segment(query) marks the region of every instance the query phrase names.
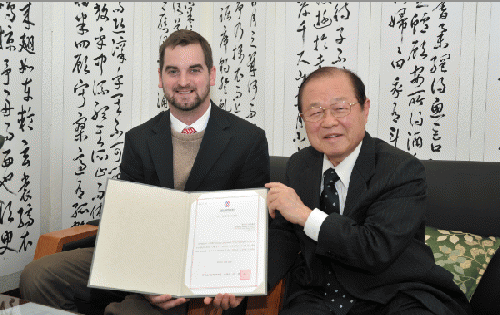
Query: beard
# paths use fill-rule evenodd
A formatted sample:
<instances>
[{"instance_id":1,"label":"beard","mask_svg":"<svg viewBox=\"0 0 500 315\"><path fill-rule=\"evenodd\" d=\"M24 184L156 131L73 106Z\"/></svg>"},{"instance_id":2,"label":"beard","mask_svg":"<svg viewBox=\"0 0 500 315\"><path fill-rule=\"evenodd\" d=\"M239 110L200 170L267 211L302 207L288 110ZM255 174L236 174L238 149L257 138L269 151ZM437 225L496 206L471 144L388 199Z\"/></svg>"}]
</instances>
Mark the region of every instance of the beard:
<instances>
[{"instance_id":1,"label":"beard","mask_svg":"<svg viewBox=\"0 0 500 315\"><path fill-rule=\"evenodd\" d=\"M196 90L194 90L195 97L194 101L190 103L188 102L177 102L175 98L175 94L176 92L179 88L175 89L173 94L169 94L167 91L163 91L165 92L165 97L167 100L169 105L174 107L182 111L189 111L193 110L197 108L206 100L209 95L210 87L211 86L207 84L206 91L202 91L203 95L200 96Z\"/></svg>"}]
</instances>

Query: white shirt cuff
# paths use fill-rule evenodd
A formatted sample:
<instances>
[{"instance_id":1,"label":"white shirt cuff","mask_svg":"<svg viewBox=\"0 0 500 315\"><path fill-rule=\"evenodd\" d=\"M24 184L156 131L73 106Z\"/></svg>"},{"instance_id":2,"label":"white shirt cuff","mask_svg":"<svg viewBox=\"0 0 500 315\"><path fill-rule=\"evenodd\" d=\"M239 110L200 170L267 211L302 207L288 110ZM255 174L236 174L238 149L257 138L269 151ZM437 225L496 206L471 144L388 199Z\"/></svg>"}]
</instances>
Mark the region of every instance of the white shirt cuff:
<instances>
[{"instance_id":1,"label":"white shirt cuff","mask_svg":"<svg viewBox=\"0 0 500 315\"><path fill-rule=\"evenodd\" d=\"M311 213L305 223L304 230L305 234L315 241L317 242L319 236L320 228L322 224L328 215L324 212L316 208L311 212Z\"/></svg>"}]
</instances>

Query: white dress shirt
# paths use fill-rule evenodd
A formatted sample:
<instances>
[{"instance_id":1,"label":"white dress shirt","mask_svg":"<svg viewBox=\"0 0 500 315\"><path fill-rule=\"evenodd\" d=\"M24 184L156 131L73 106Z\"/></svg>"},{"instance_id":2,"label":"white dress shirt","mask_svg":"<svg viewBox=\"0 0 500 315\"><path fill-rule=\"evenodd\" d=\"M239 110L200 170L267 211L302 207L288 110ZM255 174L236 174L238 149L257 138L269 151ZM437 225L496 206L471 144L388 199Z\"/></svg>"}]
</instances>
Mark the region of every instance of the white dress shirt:
<instances>
[{"instance_id":1,"label":"white dress shirt","mask_svg":"<svg viewBox=\"0 0 500 315\"><path fill-rule=\"evenodd\" d=\"M197 131L195 132L200 132L206 129L210 115L211 108L211 104L206 111L197 121L190 125L189 126L183 123L179 120L176 118L170 113L170 122L171 128L175 131L181 133L184 128L188 127L192 127Z\"/></svg>"},{"instance_id":2,"label":"white dress shirt","mask_svg":"<svg viewBox=\"0 0 500 315\"><path fill-rule=\"evenodd\" d=\"M340 203L340 215L342 215L344 211L346 198L350 182L350 177L356 161L359 155L362 141L348 157L347 157L335 167L333 165L329 160L326 155L324 155L323 166L323 177L321 181L320 194L324 188L324 172L332 167L340 178L335 184L335 187L339 195ZM318 241L319 232L322 224L328 215L319 209L315 208L311 213L305 223L304 230L305 234L315 241Z\"/></svg>"}]
</instances>

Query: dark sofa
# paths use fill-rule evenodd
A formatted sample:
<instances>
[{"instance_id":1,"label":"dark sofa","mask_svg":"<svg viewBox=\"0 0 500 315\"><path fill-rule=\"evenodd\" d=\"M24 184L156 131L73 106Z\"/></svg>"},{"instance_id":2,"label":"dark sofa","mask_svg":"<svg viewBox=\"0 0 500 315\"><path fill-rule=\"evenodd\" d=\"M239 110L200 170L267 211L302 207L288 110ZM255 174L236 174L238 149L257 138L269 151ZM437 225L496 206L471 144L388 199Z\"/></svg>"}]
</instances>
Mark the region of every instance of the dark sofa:
<instances>
[{"instance_id":1,"label":"dark sofa","mask_svg":"<svg viewBox=\"0 0 500 315\"><path fill-rule=\"evenodd\" d=\"M441 229L467 232L483 236L500 236L500 162L494 162L432 161L422 161L426 169L428 188L428 199L426 219L426 224ZM485 271L470 302L475 314L500 314L500 251L497 251Z\"/></svg>"},{"instance_id":2,"label":"dark sofa","mask_svg":"<svg viewBox=\"0 0 500 315\"><path fill-rule=\"evenodd\" d=\"M500 162L494 162L430 161L422 161L426 169L428 189L426 224L439 229L466 232L486 237L491 236L500 236ZM492 258L481 279L470 302L475 315L491 315L500 313L500 256L498 252ZM271 314L276 313L276 305L280 305L279 301L265 302L259 301L255 302L250 299L248 314ZM271 181L284 181L284 174L288 157L271 157ZM93 246L96 236L84 238L76 243L69 243L62 246L62 250L78 247ZM272 304L275 310L269 310ZM43 245L39 242L38 247ZM95 313L91 311L87 313Z\"/></svg>"}]
</instances>

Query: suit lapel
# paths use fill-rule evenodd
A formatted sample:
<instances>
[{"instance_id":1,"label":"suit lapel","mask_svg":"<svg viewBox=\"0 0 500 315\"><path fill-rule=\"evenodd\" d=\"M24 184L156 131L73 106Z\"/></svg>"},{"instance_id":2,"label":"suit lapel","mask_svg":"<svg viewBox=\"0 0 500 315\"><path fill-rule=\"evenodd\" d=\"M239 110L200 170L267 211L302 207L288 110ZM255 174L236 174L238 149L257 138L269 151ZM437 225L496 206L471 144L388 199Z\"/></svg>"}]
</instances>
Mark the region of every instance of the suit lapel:
<instances>
[{"instance_id":1,"label":"suit lapel","mask_svg":"<svg viewBox=\"0 0 500 315\"><path fill-rule=\"evenodd\" d=\"M373 176L375 167L375 147L374 142L370 135L366 132L359 155L356 161L352 172L347 196L346 197L346 202L343 215L349 215L354 208L357 202L362 198L359 197L367 191L367 184L371 177Z\"/></svg>"},{"instance_id":2,"label":"suit lapel","mask_svg":"<svg viewBox=\"0 0 500 315\"><path fill-rule=\"evenodd\" d=\"M200 148L185 186L185 191L195 191L199 186L209 171L222 154L228 144L231 137L229 130L225 130L230 127L230 122L225 111L219 108L211 101L211 111L210 116Z\"/></svg>"},{"instance_id":3,"label":"suit lapel","mask_svg":"<svg viewBox=\"0 0 500 315\"><path fill-rule=\"evenodd\" d=\"M302 171L299 177L300 189L299 195L304 197L303 203L313 208L320 208L320 186L322 178L323 157L323 153L318 152L311 147L310 150L310 157L307 158L310 162Z\"/></svg>"},{"instance_id":4,"label":"suit lapel","mask_svg":"<svg viewBox=\"0 0 500 315\"><path fill-rule=\"evenodd\" d=\"M312 210L316 208L320 209L320 186L322 178L323 154L310 147L302 150L309 150L310 155L306 157L305 160L310 161L308 163L299 174L297 182L295 185L298 189L295 190L302 198L302 202ZM296 228L300 230L303 237L304 246L303 249L307 265L312 266L314 262L316 247L317 243L309 237L304 234L302 234L303 228L296 224Z\"/></svg>"},{"instance_id":5,"label":"suit lapel","mask_svg":"<svg viewBox=\"0 0 500 315\"><path fill-rule=\"evenodd\" d=\"M161 187L174 188L173 171L173 153L170 122L170 112L168 110L153 129L154 135L148 139L148 143L154 165L158 175Z\"/></svg>"}]
</instances>

